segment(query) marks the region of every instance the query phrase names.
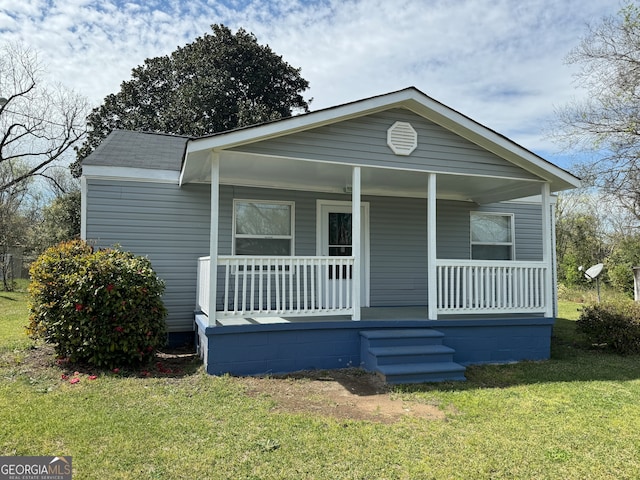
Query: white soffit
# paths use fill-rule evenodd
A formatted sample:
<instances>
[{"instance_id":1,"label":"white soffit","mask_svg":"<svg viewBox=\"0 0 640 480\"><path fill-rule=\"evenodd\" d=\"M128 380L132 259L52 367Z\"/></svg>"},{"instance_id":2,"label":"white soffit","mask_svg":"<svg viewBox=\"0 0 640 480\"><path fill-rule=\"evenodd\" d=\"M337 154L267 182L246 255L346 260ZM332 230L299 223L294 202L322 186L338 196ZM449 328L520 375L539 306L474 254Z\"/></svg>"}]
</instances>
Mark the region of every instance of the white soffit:
<instances>
[{"instance_id":1,"label":"white soffit","mask_svg":"<svg viewBox=\"0 0 640 480\"><path fill-rule=\"evenodd\" d=\"M387 130L387 144L396 155L408 156L414 151L417 146L417 133L410 123L397 121Z\"/></svg>"}]
</instances>

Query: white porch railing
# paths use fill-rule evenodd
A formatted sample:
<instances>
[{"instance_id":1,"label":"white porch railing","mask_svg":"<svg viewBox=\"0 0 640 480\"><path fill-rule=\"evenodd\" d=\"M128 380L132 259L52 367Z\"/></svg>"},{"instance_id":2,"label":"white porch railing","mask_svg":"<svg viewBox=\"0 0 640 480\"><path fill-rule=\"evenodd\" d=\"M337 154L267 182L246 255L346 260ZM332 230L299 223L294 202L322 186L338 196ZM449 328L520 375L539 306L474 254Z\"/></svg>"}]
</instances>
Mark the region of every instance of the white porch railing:
<instances>
[{"instance_id":1,"label":"white porch railing","mask_svg":"<svg viewBox=\"0 0 640 480\"><path fill-rule=\"evenodd\" d=\"M354 257L286 256L218 256L218 301L216 318L280 316L353 315L352 298L352 276ZM208 316L211 307L209 303L209 283L210 257L203 257L198 259L198 292L197 307Z\"/></svg>"},{"instance_id":2,"label":"white porch railing","mask_svg":"<svg viewBox=\"0 0 640 480\"><path fill-rule=\"evenodd\" d=\"M240 317L353 315L351 275L354 263L354 257L284 256L219 256L217 274L218 296L216 318ZM542 262L437 260L437 314L543 313L547 304L545 281L546 265ZM210 311L209 292L209 256L198 259L198 285L197 306L199 310L208 315Z\"/></svg>"},{"instance_id":3,"label":"white porch railing","mask_svg":"<svg viewBox=\"0 0 640 480\"><path fill-rule=\"evenodd\" d=\"M546 304L545 273L547 266L541 262L442 260L437 260L437 275L438 292L437 313L532 313L544 312Z\"/></svg>"}]
</instances>

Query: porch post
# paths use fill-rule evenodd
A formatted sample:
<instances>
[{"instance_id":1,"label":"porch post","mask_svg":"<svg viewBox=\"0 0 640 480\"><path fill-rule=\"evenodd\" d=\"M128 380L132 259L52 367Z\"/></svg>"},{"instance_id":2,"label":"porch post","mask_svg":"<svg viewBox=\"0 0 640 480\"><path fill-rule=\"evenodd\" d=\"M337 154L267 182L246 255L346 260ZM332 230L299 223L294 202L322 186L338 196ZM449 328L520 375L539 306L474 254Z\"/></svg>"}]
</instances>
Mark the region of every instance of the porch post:
<instances>
[{"instance_id":1,"label":"porch post","mask_svg":"<svg viewBox=\"0 0 640 480\"><path fill-rule=\"evenodd\" d=\"M354 261L352 277L352 306L353 310L352 319L354 321L360 320L361 293L361 225L361 167L353 167L352 176L352 254L354 257Z\"/></svg>"},{"instance_id":2,"label":"porch post","mask_svg":"<svg viewBox=\"0 0 640 480\"><path fill-rule=\"evenodd\" d=\"M545 314L546 317L552 317L554 313L553 270L552 243L553 239L552 230L552 222L550 200L550 187L548 183L543 183L541 190L542 201L541 209L542 207L542 246L543 262L545 265L544 284Z\"/></svg>"},{"instance_id":3,"label":"porch post","mask_svg":"<svg viewBox=\"0 0 640 480\"><path fill-rule=\"evenodd\" d=\"M209 157L211 165L211 189L210 212L210 239L209 246L210 260L209 264L210 268L209 273L209 313L208 311L209 326L215 326L216 314L217 272L218 240L219 210L219 169L220 165L218 153L212 151Z\"/></svg>"},{"instance_id":4,"label":"porch post","mask_svg":"<svg viewBox=\"0 0 640 480\"><path fill-rule=\"evenodd\" d=\"M552 310L554 319L558 314L558 297L557 292L558 282L557 269L556 226L556 206L555 202L551 202L551 211L550 215L551 225L551 257L550 259L552 267L552 291L553 297Z\"/></svg>"},{"instance_id":5,"label":"porch post","mask_svg":"<svg viewBox=\"0 0 640 480\"><path fill-rule=\"evenodd\" d=\"M437 320L437 274L436 233L436 173L428 173L428 180L427 203L427 270L428 292L428 319Z\"/></svg>"}]
</instances>

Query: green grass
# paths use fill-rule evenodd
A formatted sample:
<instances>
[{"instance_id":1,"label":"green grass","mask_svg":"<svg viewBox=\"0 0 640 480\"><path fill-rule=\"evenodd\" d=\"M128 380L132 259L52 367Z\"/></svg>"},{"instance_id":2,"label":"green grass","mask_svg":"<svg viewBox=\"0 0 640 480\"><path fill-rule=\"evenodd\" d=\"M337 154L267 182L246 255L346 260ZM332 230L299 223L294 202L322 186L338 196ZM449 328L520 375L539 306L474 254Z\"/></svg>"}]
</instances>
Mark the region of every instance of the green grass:
<instances>
[{"instance_id":1,"label":"green grass","mask_svg":"<svg viewBox=\"0 0 640 480\"><path fill-rule=\"evenodd\" d=\"M0 290L0 352L11 350L18 348L23 348L29 343L25 333L28 317L27 292L27 282L23 280L18 280L16 291L8 292Z\"/></svg>"},{"instance_id":2,"label":"green grass","mask_svg":"<svg viewBox=\"0 0 640 480\"><path fill-rule=\"evenodd\" d=\"M552 358L548 361L468 368L468 382L399 387L393 392L396 396L441 407L447 414L446 421L407 417L394 424L337 420L312 414L294 414L274 410L274 401L268 397L249 395L240 379L207 376L201 369L176 378L145 378L102 373L92 382L84 373L76 386L60 380L60 370L53 366L34 371L27 361L28 343L21 332L27 316L23 294L15 299L0 292L0 345L13 344L0 350L0 455L73 455L74 478L159 479L201 478L224 479L534 479L637 479L640 468L640 357L623 357L584 349L574 333L579 304L564 303L554 332Z\"/></svg>"}]
</instances>

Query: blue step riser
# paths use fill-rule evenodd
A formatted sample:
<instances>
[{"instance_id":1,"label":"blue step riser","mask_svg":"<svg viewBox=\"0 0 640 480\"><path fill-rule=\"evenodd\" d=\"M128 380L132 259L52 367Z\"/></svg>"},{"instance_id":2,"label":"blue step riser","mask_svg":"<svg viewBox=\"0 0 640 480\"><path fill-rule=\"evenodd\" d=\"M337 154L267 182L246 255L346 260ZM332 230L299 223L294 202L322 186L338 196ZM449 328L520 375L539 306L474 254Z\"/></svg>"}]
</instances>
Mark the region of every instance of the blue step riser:
<instances>
[{"instance_id":1,"label":"blue step riser","mask_svg":"<svg viewBox=\"0 0 640 480\"><path fill-rule=\"evenodd\" d=\"M389 355L375 357L378 365L391 365L398 364L421 363L453 362L453 354L441 353L443 354L430 354L408 355Z\"/></svg>"}]
</instances>

